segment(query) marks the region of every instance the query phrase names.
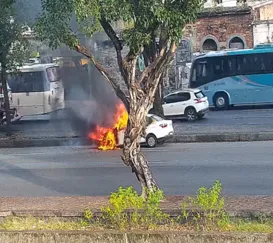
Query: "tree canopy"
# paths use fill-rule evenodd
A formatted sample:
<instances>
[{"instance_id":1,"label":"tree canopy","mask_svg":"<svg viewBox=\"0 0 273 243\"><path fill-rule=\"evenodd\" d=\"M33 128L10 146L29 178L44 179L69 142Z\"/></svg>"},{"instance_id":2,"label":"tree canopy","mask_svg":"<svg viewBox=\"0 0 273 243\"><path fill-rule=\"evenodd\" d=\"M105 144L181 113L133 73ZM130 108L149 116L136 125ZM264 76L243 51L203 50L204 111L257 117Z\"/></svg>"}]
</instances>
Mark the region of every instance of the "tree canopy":
<instances>
[{"instance_id":1,"label":"tree canopy","mask_svg":"<svg viewBox=\"0 0 273 243\"><path fill-rule=\"evenodd\" d=\"M57 47L64 44L91 59L96 67L105 78L112 86L118 96L124 104L127 109L129 115L127 127L124 138L124 145L122 158L125 164L131 167L141 184L143 194L145 197L147 187L151 192L158 186L149 168L148 162L143 153L140 152L139 140L141 136L145 137L146 118L149 108L154 100L155 94L161 78L164 72L172 60L178 43L182 36L183 30L186 24L193 22L196 18L199 11L203 4L202 0L41 0L42 9L42 13L37 22L36 27L36 31L42 40L46 40L51 47ZM115 48L117 56L117 61L121 75L128 92L121 90L119 82L108 72L102 64L97 61L91 51L80 43L79 37L81 32L88 37L103 29L112 42ZM154 43L158 38L159 48L158 53L145 66L141 71L136 69L140 54L150 45ZM115 26L119 22L123 23L122 41L117 33ZM124 49L124 42L129 52L124 56L121 51Z\"/></svg>"},{"instance_id":2,"label":"tree canopy","mask_svg":"<svg viewBox=\"0 0 273 243\"><path fill-rule=\"evenodd\" d=\"M27 28L24 24L16 19L16 11L14 5L17 0L5 0L1 1L0 10L1 14L0 19L0 45L1 63L3 58L5 59L5 64L8 69L13 69L15 66L20 64L26 60L29 54L28 43L27 39L23 35Z\"/></svg>"}]
</instances>

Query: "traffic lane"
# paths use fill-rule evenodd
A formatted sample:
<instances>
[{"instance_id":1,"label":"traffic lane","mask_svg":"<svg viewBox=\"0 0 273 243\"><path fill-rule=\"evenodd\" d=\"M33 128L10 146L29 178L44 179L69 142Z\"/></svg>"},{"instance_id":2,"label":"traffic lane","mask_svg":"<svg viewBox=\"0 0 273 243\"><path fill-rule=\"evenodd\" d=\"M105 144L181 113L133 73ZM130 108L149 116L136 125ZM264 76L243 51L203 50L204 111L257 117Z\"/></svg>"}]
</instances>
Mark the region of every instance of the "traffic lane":
<instances>
[{"instance_id":1,"label":"traffic lane","mask_svg":"<svg viewBox=\"0 0 273 243\"><path fill-rule=\"evenodd\" d=\"M120 151L98 152L87 147L78 147L68 148L39 148L17 149L1 149L0 172L0 196L35 196L108 195L119 187L132 185L138 188L138 184L135 177L130 168L125 166L120 159ZM200 186L210 186L216 178L221 180L224 186L224 193L228 195L273 195L273 190L271 186L273 181L272 172L273 168L272 161L272 142L254 142L252 143L212 143L173 145L161 147L153 150L146 149L145 153L149 159L152 170L159 184L166 194L194 194Z\"/></svg>"},{"instance_id":2,"label":"traffic lane","mask_svg":"<svg viewBox=\"0 0 273 243\"><path fill-rule=\"evenodd\" d=\"M254 132L265 131L273 131L273 112L269 109L257 109L255 110L239 110L217 111L211 111L206 114L205 119L194 121L196 122L188 122L184 119L180 120L174 120L174 126L177 133L194 133L199 132L203 133L218 132L222 130L221 132L240 132L240 130L247 132L253 130ZM68 119L60 119L62 120L38 121L23 121L20 123L13 126L15 133L19 132L27 136L64 136L68 134L76 136L82 134L78 127L76 127L74 123Z\"/></svg>"},{"instance_id":3,"label":"traffic lane","mask_svg":"<svg viewBox=\"0 0 273 243\"><path fill-rule=\"evenodd\" d=\"M194 123L202 125L206 124L213 125L256 125L267 124L272 125L273 115L272 109L256 109L254 110L236 110L214 111L210 111L205 115L205 119L203 119ZM186 123L186 120L182 120L180 121L185 121Z\"/></svg>"}]
</instances>

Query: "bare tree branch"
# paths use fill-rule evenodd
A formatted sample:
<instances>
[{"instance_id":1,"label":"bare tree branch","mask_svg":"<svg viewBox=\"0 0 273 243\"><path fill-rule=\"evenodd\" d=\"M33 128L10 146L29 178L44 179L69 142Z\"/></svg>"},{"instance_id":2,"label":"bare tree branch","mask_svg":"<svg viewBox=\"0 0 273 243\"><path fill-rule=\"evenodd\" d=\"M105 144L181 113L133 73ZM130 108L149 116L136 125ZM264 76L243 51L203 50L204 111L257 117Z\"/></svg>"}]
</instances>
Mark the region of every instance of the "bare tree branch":
<instances>
[{"instance_id":1,"label":"bare tree branch","mask_svg":"<svg viewBox=\"0 0 273 243\"><path fill-rule=\"evenodd\" d=\"M120 88L117 81L110 77L110 76L101 63L99 63L89 49L81 45L75 45L74 48L74 50L80 53L90 59L94 64L97 69L104 77L110 84L113 88L115 90L116 94L121 100L124 104L127 110L129 110L129 100L127 96L125 94Z\"/></svg>"},{"instance_id":2,"label":"bare tree branch","mask_svg":"<svg viewBox=\"0 0 273 243\"><path fill-rule=\"evenodd\" d=\"M167 67L167 64L171 61L176 50L176 46L175 43L172 43L168 51L165 51L162 57L156 65L155 68L156 71L155 71L153 76L148 80L148 85L153 85L153 86L150 90L149 98L150 97L154 97L155 93L160 81L160 78L163 72L162 73L162 68Z\"/></svg>"},{"instance_id":3,"label":"bare tree branch","mask_svg":"<svg viewBox=\"0 0 273 243\"><path fill-rule=\"evenodd\" d=\"M147 67L145 69L142 73L141 77L140 75L139 83L142 83L145 79L145 78L149 76L149 75L152 71L157 65L164 56L164 55L166 48L167 47L163 47L160 52L159 56L155 58L155 60Z\"/></svg>"},{"instance_id":4,"label":"bare tree branch","mask_svg":"<svg viewBox=\"0 0 273 243\"><path fill-rule=\"evenodd\" d=\"M127 81L128 74L127 70L124 64L124 60L123 60L121 52L123 48L121 41L114 30L110 23L102 16L100 22L103 28L107 35L112 41L115 47L117 55L117 60L120 71L123 78L128 88L128 79Z\"/></svg>"}]
</instances>

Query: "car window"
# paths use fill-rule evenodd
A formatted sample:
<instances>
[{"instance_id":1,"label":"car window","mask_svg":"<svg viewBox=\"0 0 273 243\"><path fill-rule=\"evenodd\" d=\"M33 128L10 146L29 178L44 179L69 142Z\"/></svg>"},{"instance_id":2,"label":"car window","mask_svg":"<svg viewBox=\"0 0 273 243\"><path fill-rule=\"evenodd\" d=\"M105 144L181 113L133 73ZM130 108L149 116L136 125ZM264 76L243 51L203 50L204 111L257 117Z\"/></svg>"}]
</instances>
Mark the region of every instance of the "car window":
<instances>
[{"instance_id":1,"label":"car window","mask_svg":"<svg viewBox=\"0 0 273 243\"><path fill-rule=\"evenodd\" d=\"M157 121L161 121L164 120L164 119L158 116L153 114L152 117L153 119Z\"/></svg>"},{"instance_id":2,"label":"car window","mask_svg":"<svg viewBox=\"0 0 273 243\"><path fill-rule=\"evenodd\" d=\"M164 98L164 102L168 104L170 103L174 103L178 101L176 101L177 99L177 98L176 94L171 94L173 95L168 95L168 96Z\"/></svg>"},{"instance_id":3,"label":"car window","mask_svg":"<svg viewBox=\"0 0 273 243\"><path fill-rule=\"evenodd\" d=\"M174 103L186 101L190 99L190 93L186 92L180 92L182 93L173 94L168 96L164 98L164 102L168 104L170 103Z\"/></svg>"},{"instance_id":4,"label":"car window","mask_svg":"<svg viewBox=\"0 0 273 243\"><path fill-rule=\"evenodd\" d=\"M190 93L186 92L181 93L183 92L177 94L178 98L178 102L180 102L190 100L190 96L191 98Z\"/></svg>"},{"instance_id":5,"label":"car window","mask_svg":"<svg viewBox=\"0 0 273 243\"><path fill-rule=\"evenodd\" d=\"M202 91L195 93L196 98L201 98L205 97L205 96Z\"/></svg>"},{"instance_id":6,"label":"car window","mask_svg":"<svg viewBox=\"0 0 273 243\"><path fill-rule=\"evenodd\" d=\"M150 125L153 121L154 120L150 117L146 117L146 126Z\"/></svg>"}]
</instances>

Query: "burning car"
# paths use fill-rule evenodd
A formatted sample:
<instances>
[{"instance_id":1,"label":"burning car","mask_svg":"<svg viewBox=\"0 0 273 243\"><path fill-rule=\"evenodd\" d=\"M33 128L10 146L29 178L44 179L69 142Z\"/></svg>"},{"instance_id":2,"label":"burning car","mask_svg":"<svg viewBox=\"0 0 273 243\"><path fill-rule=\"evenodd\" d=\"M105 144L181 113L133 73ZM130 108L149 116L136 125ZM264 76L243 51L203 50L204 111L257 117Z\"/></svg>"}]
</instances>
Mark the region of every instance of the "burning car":
<instances>
[{"instance_id":1,"label":"burning car","mask_svg":"<svg viewBox=\"0 0 273 243\"><path fill-rule=\"evenodd\" d=\"M141 137L140 141L138 141L142 144L146 144L146 145L151 148L155 147L159 144L163 144L166 140L170 138L174 135L174 131L172 121L170 120L165 120L162 118L153 114L149 114L148 116L147 114L147 124L146 133L145 137ZM125 129L124 129L118 132L118 146L122 146L123 144Z\"/></svg>"},{"instance_id":2,"label":"burning car","mask_svg":"<svg viewBox=\"0 0 273 243\"><path fill-rule=\"evenodd\" d=\"M119 104L116 109L114 120L114 125L110 127L97 126L94 131L89 134L89 138L94 141L98 144L98 149L103 150L113 150L123 145L124 135L127 125L128 118L128 114L123 104ZM147 114L147 124L146 133L145 137L141 137L139 143L146 144L150 147L154 147L158 144L164 144L165 140L173 136L174 132L173 125L171 120L165 120L160 117L153 114Z\"/></svg>"}]
</instances>

